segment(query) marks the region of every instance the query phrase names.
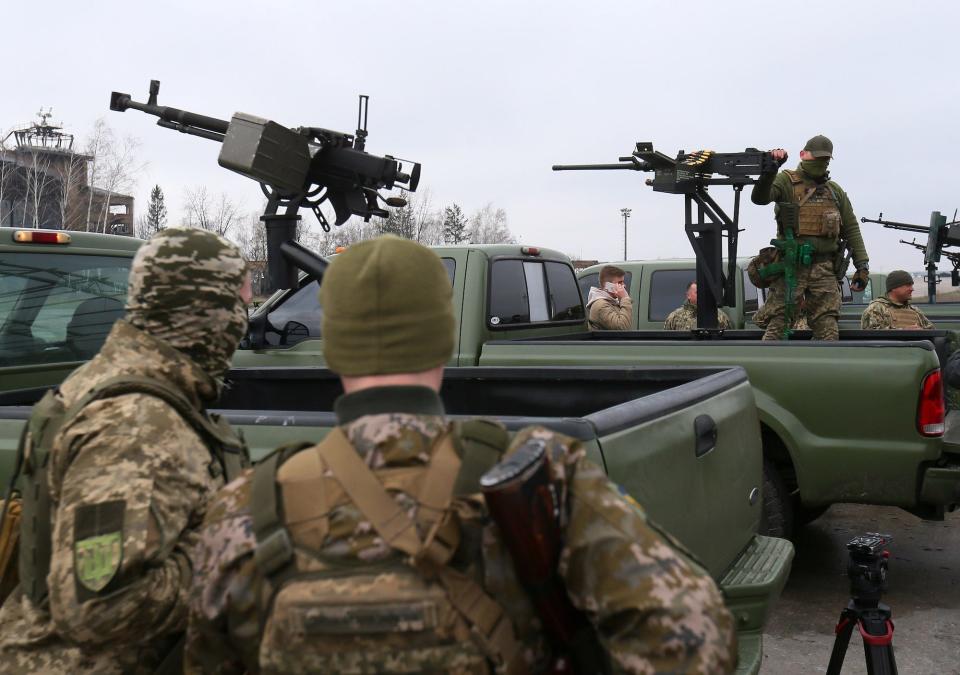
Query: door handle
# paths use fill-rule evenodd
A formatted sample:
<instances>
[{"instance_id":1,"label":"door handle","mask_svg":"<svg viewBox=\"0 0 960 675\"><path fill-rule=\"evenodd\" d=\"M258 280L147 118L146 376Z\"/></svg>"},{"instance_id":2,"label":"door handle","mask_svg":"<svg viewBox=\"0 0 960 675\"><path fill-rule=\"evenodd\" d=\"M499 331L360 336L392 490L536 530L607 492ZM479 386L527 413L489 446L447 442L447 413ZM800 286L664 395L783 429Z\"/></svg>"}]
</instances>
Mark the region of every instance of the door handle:
<instances>
[{"instance_id":1,"label":"door handle","mask_svg":"<svg viewBox=\"0 0 960 675\"><path fill-rule=\"evenodd\" d=\"M711 451L716 445L718 432L716 422L708 415L700 415L694 419L695 445L695 455L698 459Z\"/></svg>"}]
</instances>

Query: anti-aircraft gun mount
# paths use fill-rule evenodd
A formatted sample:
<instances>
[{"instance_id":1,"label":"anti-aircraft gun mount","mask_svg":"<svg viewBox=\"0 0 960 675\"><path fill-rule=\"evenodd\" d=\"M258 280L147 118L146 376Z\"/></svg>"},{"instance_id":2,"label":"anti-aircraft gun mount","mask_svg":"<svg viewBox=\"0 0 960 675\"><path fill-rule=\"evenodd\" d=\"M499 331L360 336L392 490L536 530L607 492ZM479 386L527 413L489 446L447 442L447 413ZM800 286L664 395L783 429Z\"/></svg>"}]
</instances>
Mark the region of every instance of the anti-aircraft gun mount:
<instances>
[{"instance_id":1,"label":"anti-aircraft gun mount","mask_svg":"<svg viewBox=\"0 0 960 675\"><path fill-rule=\"evenodd\" d=\"M750 148L738 153L719 153L708 150L686 153L681 150L674 159L654 149L651 142L637 142L632 155L619 158L619 163L605 164L555 165L553 171L582 170L626 170L652 172L654 177L645 181L654 191L685 195L685 231L696 255L696 275L698 287L697 324L700 329L717 329L717 307L735 303L735 282L740 199L743 186L757 182L755 176L778 170L780 163L768 152ZM732 217L725 213L707 192L712 185L730 185L734 191L734 205ZM727 271L723 270L723 253L721 239L727 237Z\"/></svg>"},{"instance_id":2,"label":"anti-aircraft gun mount","mask_svg":"<svg viewBox=\"0 0 960 675\"><path fill-rule=\"evenodd\" d=\"M386 206L404 206L407 202L401 197L383 197L379 191L397 188L415 192L420 178L420 164L409 162L409 173L404 170L404 162L389 155L377 156L366 152L368 96L360 95L357 130L354 135L317 127L288 128L272 121L238 112L228 121L157 104L160 81L152 80L147 103L135 102L128 93L111 92L110 110L122 112L131 108L158 117L159 126L220 142L219 165L259 182L267 201L262 219L267 230L268 274L270 291L297 286L298 268L320 277L327 261L295 242L299 208L310 208L326 232L331 225L319 207L328 201L335 213L335 225L341 225L355 214L367 222L373 216L387 218Z\"/></svg>"},{"instance_id":3,"label":"anti-aircraft gun mount","mask_svg":"<svg viewBox=\"0 0 960 675\"><path fill-rule=\"evenodd\" d=\"M915 241L909 242L900 239L900 242L924 251L924 262L926 266L926 279L928 286L928 296L931 303L936 303L936 287L939 282L937 266L943 256L953 264L951 279L953 287L960 285L960 252L945 251L945 247L960 246L960 222L956 218L956 211L952 222L947 222L946 217L938 211L932 211L929 226L884 220L881 212L877 219L861 218L861 222L881 224L885 228L927 234L927 241L923 244Z\"/></svg>"}]
</instances>

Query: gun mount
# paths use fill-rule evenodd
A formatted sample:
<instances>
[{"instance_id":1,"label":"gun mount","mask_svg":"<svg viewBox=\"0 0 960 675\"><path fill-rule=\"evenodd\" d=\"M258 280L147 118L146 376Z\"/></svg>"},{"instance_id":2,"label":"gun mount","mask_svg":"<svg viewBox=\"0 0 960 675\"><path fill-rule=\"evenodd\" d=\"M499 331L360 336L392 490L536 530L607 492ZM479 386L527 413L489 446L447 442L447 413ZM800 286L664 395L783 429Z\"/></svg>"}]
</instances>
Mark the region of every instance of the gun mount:
<instances>
[{"instance_id":1,"label":"gun mount","mask_svg":"<svg viewBox=\"0 0 960 675\"><path fill-rule=\"evenodd\" d=\"M384 198L379 191L399 188L415 192L420 178L420 163L410 163L409 173L404 170L403 161L389 155L379 156L366 153L368 96L360 95L357 131L351 134L315 127L288 128L269 120L238 112L228 121L157 104L160 82L152 79L147 103L135 102L129 94L112 91L110 109L114 111L138 110L157 117L160 126L222 143L218 161L220 165L258 182L268 202L262 216L267 232L269 290L295 287L298 279L297 266L316 276L322 276L325 260L295 242L295 234L301 208L310 208L326 232L331 225L319 207L327 201L335 212L334 224L341 225L354 215L368 221L373 216L387 218L386 206L404 206L406 201L398 197Z\"/></svg>"},{"instance_id":2,"label":"gun mount","mask_svg":"<svg viewBox=\"0 0 960 675\"><path fill-rule=\"evenodd\" d=\"M862 223L876 223L886 228L927 234L927 241L923 244L916 241L908 242L902 239L900 242L924 251L924 263L926 267L926 279L928 286L928 295L931 303L936 303L936 288L939 283L938 272L938 264L944 256L953 264L951 277L953 286L960 285L960 252L945 251L945 247L960 246L960 222L956 218L956 212L953 221L947 222L946 217L938 211L933 211L928 226L884 220L881 212L877 219L861 218Z\"/></svg>"},{"instance_id":3,"label":"gun mount","mask_svg":"<svg viewBox=\"0 0 960 675\"><path fill-rule=\"evenodd\" d=\"M757 182L755 176L777 171L780 165L770 153L752 148L736 153L718 153L708 150L686 153L681 150L674 159L654 149L651 142L637 142L632 155L619 158L618 164L553 165L553 171L586 170L626 170L652 172L653 177L645 181L654 191L685 195L685 231L695 253L698 290L697 321L699 328L716 329L718 324L716 308L734 303L740 198L743 186ZM725 213L707 192L712 185L730 185L734 191L734 205L732 217ZM722 237L727 237L727 271L723 270Z\"/></svg>"}]
</instances>

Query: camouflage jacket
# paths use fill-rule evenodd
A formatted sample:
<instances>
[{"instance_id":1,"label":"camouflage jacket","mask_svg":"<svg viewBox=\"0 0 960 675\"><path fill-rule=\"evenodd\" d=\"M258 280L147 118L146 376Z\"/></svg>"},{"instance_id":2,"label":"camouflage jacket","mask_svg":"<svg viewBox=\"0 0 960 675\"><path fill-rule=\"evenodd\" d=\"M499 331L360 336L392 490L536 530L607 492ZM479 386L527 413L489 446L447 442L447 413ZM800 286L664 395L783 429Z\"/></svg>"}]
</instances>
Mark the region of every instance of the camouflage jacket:
<instances>
[{"instance_id":1,"label":"camouflage jacket","mask_svg":"<svg viewBox=\"0 0 960 675\"><path fill-rule=\"evenodd\" d=\"M868 264L869 260L861 232L848 195L836 182L830 180L826 182L836 198L841 217L840 237L848 242L853 260L857 267ZM781 202L794 202L794 195L792 185L786 172L782 171L777 173L762 174L752 189L751 198L752 202L759 205ZM819 253L831 253L836 250L836 242L827 240L822 237L806 237Z\"/></svg>"},{"instance_id":2,"label":"camouflage jacket","mask_svg":"<svg viewBox=\"0 0 960 675\"><path fill-rule=\"evenodd\" d=\"M48 482L54 510L48 606L36 606L16 589L0 609L0 672L94 673L151 673L186 624L191 574L189 555L208 500L224 481L211 466L211 454L194 429L166 402L138 392L89 403L54 439L49 462ZM215 394L215 382L187 356L121 320L115 325L100 353L70 376L59 388L67 406L97 383L119 375L142 375L166 382L200 407ZM94 591L75 561L85 540L74 534L79 522L97 521L108 510L119 513L122 524L115 554L100 560L102 588Z\"/></svg>"},{"instance_id":3,"label":"camouflage jacket","mask_svg":"<svg viewBox=\"0 0 960 675\"><path fill-rule=\"evenodd\" d=\"M599 298L590 303L588 309L588 316L590 328L596 330L630 330L633 326L632 300L627 296L618 302L613 299Z\"/></svg>"},{"instance_id":4,"label":"camouflage jacket","mask_svg":"<svg viewBox=\"0 0 960 675\"><path fill-rule=\"evenodd\" d=\"M896 324L892 315L893 310L906 310L916 315L916 324L922 329L931 329L936 326L924 315L922 311L908 301L903 304L897 304L884 295L870 302L861 317L861 329L894 329Z\"/></svg>"},{"instance_id":5,"label":"camouflage jacket","mask_svg":"<svg viewBox=\"0 0 960 675\"><path fill-rule=\"evenodd\" d=\"M752 318L753 323L762 329L766 329L772 315L780 306L776 303L772 303L768 301L758 310L754 314ZM794 321L793 330L809 330L810 327L803 309L798 310L798 316Z\"/></svg>"},{"instance_id":6,"label":"camouflage jacket","mask_svg":"<svg viewBox=\"0 0 960 675\"><path fill-rule=\"evenodd\" d=\"M596 627L618 673L732 673L736 659L734 624L714 581L696 565L678 554L647 520L641 508L607 479L576 441L539 427L521 431L518 440L533 435L546 440L560 501L565 544L558 569L574 605L586 612ZM194 557L195 575L184 667L188 673L228 673L257 672L263 649L256 605L266 589L252 558L256 545L250 509L252 473L248 472L222 490L210 506ZM372 469L424 466L429 460L436 438L449 428L438 396L424 387L391 387L366 390L342 397L335 406L341 430ZM472 509L484 527L476 560L470 561L471 574L500 603L511 618L534 672L543 661L542 638L531 605L517 582L494 526L488 524L482 499L475 495L456 505L462 521ZM395 556L351 502L330 512L330 527L318 549L309 553L315 559L376 562ZM284 655L286 672L312 672L305 655L294 652ZM395 497L402 506L411 507L409 496L399 493Z\"/></svg>"},{"instance_id":7,"label":"camouflage jacket","mask_svg":"<svg viewBox=\"0 0 960 675\"><path fill-rule=\"evenodd\" d=\"M672 312L667 317L664 324L664 330L689 330L697 328L697 306L686 300L683 305ZM718 320L718 327L722 329L731 329L732 326L728 317L724 312L719 309L717 310Z\"/></svg>"}]
</instances>

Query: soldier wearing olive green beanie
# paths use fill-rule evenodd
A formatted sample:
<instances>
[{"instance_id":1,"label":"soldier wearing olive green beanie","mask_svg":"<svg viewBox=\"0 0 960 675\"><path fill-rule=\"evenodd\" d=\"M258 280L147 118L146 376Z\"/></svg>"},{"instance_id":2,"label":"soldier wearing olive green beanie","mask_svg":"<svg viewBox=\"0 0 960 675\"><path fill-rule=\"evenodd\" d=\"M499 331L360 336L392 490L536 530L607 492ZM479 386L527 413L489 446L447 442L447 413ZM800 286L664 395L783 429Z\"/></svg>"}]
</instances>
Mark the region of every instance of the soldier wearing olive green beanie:
<instances>
[{"instance_id":1,"label":"soldier wearing olive green beanie","mask_svg":"<svg viewBox=\"0 0 960 675\"><path fill-rule=\"evenodd\" d=\"M415 242L391 236L385 236L353 245L332 262L321 283L320 300L323 309L322 330L325 357L330 368L342 376L348 377L423 372L446 364L453 351L454 327L451 286L443 264L434 252Z\"/></svg>"}]
</instances>

